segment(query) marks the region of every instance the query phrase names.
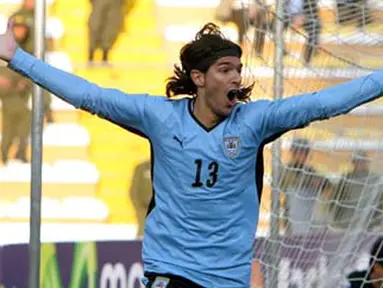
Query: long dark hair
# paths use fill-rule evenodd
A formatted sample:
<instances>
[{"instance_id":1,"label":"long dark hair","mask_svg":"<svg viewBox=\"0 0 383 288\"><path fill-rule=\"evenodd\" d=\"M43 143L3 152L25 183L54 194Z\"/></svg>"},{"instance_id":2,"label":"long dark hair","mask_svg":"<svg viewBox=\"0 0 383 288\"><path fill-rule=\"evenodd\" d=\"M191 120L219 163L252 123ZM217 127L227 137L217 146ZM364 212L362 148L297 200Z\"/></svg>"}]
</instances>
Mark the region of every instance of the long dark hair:
<instances>
[{"instance_id":1,"label":"long dark hair","mask_svg":"<svg viewBox=\"0 0 383 288\"><path fill-rule=\"evenodd\" d=\"M174 65L174 75L167 79L166 90L166 95L170 98L179 95L189 95L196 96L197 91L197 87L194 83L190 75L191 71L195 69L203 73L205 73L214 62L220 58L226 56L236 56L240 58L242 55L242 50L240 46L224 37L218 26L213 23L207 23L196 35L194 40L184 45L180 52L180 58L181 66L177 65ZM242 89L246 99L250 97L253 84Z\"/></svg>"}]
</instances>

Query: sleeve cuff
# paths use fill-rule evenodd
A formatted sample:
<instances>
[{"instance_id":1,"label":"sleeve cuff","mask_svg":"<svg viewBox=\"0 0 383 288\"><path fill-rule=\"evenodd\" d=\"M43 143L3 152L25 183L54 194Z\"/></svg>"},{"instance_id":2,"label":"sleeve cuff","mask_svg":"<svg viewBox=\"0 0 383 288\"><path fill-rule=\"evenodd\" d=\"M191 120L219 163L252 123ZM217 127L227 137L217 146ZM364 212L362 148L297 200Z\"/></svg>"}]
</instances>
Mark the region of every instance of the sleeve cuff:
<instances>
[{"instance_id":1,"label":"sleeve cuff","mask_svg":"<svg viewBox=\"0 0 383 288\"><path fill-rule=\"evenodd\" d=\"M29 70L33 65L36 59L35 57L29 54L24 51L19 47L18 47L15 52L8 65L8 67L15 71L24 72Z\"/></svg>"}]
</instances>

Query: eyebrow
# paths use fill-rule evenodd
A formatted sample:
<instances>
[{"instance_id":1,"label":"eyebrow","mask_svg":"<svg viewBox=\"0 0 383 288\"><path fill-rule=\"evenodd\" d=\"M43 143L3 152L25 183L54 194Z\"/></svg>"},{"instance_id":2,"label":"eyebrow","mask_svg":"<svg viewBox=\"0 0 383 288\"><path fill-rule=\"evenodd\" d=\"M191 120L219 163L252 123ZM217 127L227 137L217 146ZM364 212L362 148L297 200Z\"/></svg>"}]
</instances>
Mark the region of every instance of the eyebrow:
<instances>
[{"instance_id":1,"label":"eyebrow","mask_svg":"<svg viewBox=\"0 0 383 288\"><path fill-rule=\"evenodd\" d=\"M222 66L227 65L232 66L236 66L236 65L230 62L222 62L218 64L218 66ZM243 68L243 64L241 63L238 65L239 66L237 67L242 69Z\"/></svg>"}]
</instances>

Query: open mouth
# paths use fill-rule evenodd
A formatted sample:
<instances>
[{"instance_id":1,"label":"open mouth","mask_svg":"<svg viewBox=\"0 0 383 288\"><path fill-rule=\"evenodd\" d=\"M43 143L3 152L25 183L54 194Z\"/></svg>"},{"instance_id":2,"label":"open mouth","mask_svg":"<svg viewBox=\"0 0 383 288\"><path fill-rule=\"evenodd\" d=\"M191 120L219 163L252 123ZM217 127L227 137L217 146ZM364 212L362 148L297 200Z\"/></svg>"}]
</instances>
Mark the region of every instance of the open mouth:
<instances>
[{"instance_id":1,"label":"open mouth","mask_svg":"<svg viewBox=\"0 0 383 288\"><path fill-rule=\"evenodd\" d=\"M244 100L247 98L246 92L244 88L240 88L242 89L233 89L228 92L227 96L230 101L233 101L234 99L238 99L239 101Z\"/></svg>"}]
</instances>

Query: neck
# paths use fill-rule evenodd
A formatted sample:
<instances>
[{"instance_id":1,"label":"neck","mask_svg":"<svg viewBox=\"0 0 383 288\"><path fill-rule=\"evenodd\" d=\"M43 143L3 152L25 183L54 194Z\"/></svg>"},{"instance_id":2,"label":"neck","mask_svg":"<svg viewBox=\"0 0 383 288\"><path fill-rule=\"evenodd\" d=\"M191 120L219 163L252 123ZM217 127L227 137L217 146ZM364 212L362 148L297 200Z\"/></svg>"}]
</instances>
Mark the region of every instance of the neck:
<instances>
[{"instance_id":1,"label":"neck","mask_svg":"<svg viewBox=\"0 0 383 288\"><path fill-rule=\"evenodd\" d=\"M210 128L216 125L221 119L220 117L211 111L211 110L205 102L203 98L204 97L197 97L194 101L194 105L193 114L198 120L201 124L203 124L206 128Z\"/></svg>"}]
</instances>

